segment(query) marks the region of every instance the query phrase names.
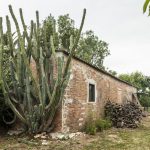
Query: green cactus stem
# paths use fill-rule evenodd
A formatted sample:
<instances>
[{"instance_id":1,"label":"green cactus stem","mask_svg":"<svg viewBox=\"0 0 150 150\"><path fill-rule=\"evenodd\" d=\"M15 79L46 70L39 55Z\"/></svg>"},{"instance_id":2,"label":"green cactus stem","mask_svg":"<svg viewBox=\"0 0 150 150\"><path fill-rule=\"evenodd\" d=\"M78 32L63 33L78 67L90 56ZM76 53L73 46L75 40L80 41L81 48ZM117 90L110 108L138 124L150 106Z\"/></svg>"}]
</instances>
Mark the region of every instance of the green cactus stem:
<instances>
[{"instance_id":1,"label":"green cactus stem","mask_svg":"<svg viewBox=\"0 0 150 150\"><path fill-rule=\"evenodd\" d=\"M8 16L6 16L7 32L8 44L7 46L10 52L9 67L12 83L9 87L3 71L3 53L5 45L3 41L3 31L2 18L0 18L0 83L2 87L6 102L22 123L26 126L28 133L33 134L45 131L50 132L54 126L53 122L56 113L58 109L62 103L63 98L65 89L67 87L70 75L70 64L79 40L81 32L83 27L86 11L84 10L82 19L79 31L76 38L75 43L71 35L70 40L70 53L68 57L66 63L64 57L57 57L56 50L54 43L54 33L48 38L51 38L47 41L46 25L41 26L39 18L39 13L40 12L36 11L36 23L32 19L30 24L30 28L27 28L23 15L22 9L19 9L21 22L22 23L23 31L21 31L19 26L18 21L14 13L11 5L9 5L9 10L14 23L16 28L15 39L11 29L11 24L10 20Z\"/></svg>"}]
</instances>

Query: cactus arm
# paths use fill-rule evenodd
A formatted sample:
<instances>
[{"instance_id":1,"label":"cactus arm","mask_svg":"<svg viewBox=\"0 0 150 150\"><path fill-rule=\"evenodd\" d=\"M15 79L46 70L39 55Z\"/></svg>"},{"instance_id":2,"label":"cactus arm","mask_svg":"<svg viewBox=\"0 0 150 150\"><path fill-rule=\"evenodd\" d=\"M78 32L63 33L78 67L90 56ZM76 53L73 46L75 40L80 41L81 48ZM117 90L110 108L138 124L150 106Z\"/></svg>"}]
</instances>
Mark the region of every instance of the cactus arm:
<instances>
[{"instance_id":1,"label":"cactus arm","mask_svg":"<svg viewBox=\"0 0 150 150\"><path fill-rule=\"evenodd\" d=\"M48 104L45 109L47 110L48 109L52 106L51 105L55 99L54 100L55 96L56 92L57 92L58 80L59 79L56 79L53 91L51 98Z\"/></svg>"},{"instance_id":2,"label":"cactus arm","mask_svg":"<svg viewBox=\"0 0 150 150\"><path fill-rule=\"evenodd\" d=\"M51 47L53 56L56 57L54 44L53 36L51 36L50 39Z\"/></svg>"},{"instance_id":3,"label":"cactus arm","mask_svg":"<svg viewBox=\"0 0 150 150\"><path fill-rule=\"evenodd\" d=\"M33 32L34 28L32 27L34 27L34 23L32 19L31 21L30 25L31 24L30 28L30 32L29 43L32 42Z\"/></svg>"},{"instance_id":4,"label":"cactus arm","mask_svg":"<svg viewBox=\"0 0 150 150\"><path fill-rule=\"evenodd\" d=\"M2 66L3 52L3 33L2 22L2 18L0 18L0 79L4 95L5 99L6 97L7 102L11 108L22 122L26 123L26 120L25 119L19 112L15 107L11 101L7 92L6 93L4 82L2 78L3 75L2 70Z\"/></svg>"},{"instance_id":5,"label":"cactus arm","mask_svg":"<svg viewBox=\"0 0 150 150\"><path fill-rule=\"evenodd\" d=\"M40 44L39 46L40 42L40 28L39 17L39 13L40 12L36 11L36 16L37 30L37 56L39 60L40 54Z\"/></svg>"},{"instance_id":6,"label":"cactus arm","mask_svg":"<svg viewBox=\"0 0 150 150\"><path fill-rule=\"evenodd\" d=\"M46 33L46 24L44 22L43 30L44 44L44 49L46 53L46 55L45 53L46 58L50 58L51 54L49 48L48 50L48 45Z\"/></svg>"},{"instance_id":7,"label":"cactus arm","mask_svg":"<svg viewBox=\"0 0 150 150\"><path fill-rule=\"evenodd\" d=\"M47 81L48 77L46 74L46 84L45 82L46 86L46 91L48 95L49 100L51 100L51 96L52 98L50 91L50 89L48 83L48 79Z\"/></svg>"},{"instance_id":8,"label":"cactus arm","mask_svg":"<svg viewBox=\"0 0 150 150\"><path fill-rule=\"evenodd\" d=\"M22 9L20 9L20 15L21 21L23 28L23 32L20 31L20 28L11 6L10 4L9 10L17 31L17 38L13 39L13 35L11 31L11 25L8 16L6 18L8 35L8 39L9 49L11 49L10 63L10 67L11 75L13 86L9 87L2 68L3 62L3 54L4 46L3 41L2 18L0 18L0 80L6 101L10 107L18 117L28 128L28 133L34 133L46 131L50 131L53 125L53 120L57 110L61 103L63 98L65 89L68 83L70 75L70 66L71 60L77 46L85 18L86 10L84 10L82 20L79 31L76 38L74 43L71 35L70 40L70 53L68 57L66 64L63 58L57 58L56 55L54 43L55 35L55 26L53 29L54 34L50 35L50 40L47 41L47 37L46 24L40 27L39 18L39 14L37 10L36 15L36 23L31 21L30 33L28 30L24 20ZM37 76L34 76L31 66L32 61L29 61L33 58L37 73ZM17 102L17 108L15 105Z\"/></svg>"},{"instance_id":9,"label":"cactus arm","mask_svg":"<svg viewBox=\"0 0 150 150\"><path fill-rule=\"evenodd\" d=\"M24 20L22 9L21 8L19 9L20 15L20 16L23 27L25 34L25 36L27 40L27 42L29 42L29 38L27 30L27 27Z\"/></svg>"},{"instance_id":10,"label":"cactus arm","mask_svg":"<svg viewBox=\"0 0 150 150\"><path fill-rule=\"evenodd\" d=\"M23 123L27 124L26 120L19 112L11 101L7 93L6 92L5 90L4 92L5 94L4 95L7 100L7 102L12 110L13 110L13 113L14 111L16 115Z\"/></svg>"},{"instance_id":11,"label":"cactus arm","mask_svg":"<svg viewBox=\"0 0 150 150\"><path fill-rule=\"evenodd\" d=\"M3 55L2 57L3 47L3 26L2 25L3 21L1 16L0 18L0 84L4 83L3 82L2 75L2 69L3 71L2 66L2 59Z\"/></svg>"},{"instance_id":12,"label":"cactus arm","mask_svg":"<svg viewBox=\"0 0 150 150\"><path fill-rule=\"evenodd\" d=\"M13 60L14 61L16 61L17 68L16 66L18 78L20 84L21 86L23 82L22 79L22 69L21 68L23 67L22 62L23 64L22 60L21 56L22 57L19 51L17 51L17 62L14 57ZM6 16L7 24L7 28L9 32L7 33L9 33L9 37L11 37L12 33L11 35L11 26L10 21L8 16ZM13 49L11 49L15 52L16 51L14 47L15 47L13 41L14 40L10 40L9 44L10 42L11 44ZM19 94L20 95L19 91L17 95L19 96L19 100L20 98ZM24 33L26 33L25 30ZM23 42L24 44L26 43L24 42Z\"/></svg>"},{"instance_id":13,"label":"cactus arm","mask_svg":"<svg viewBox=\"0 0 150 150\"><path fill-rule=\"evenodd\" d=\"M8 44L9 42L9 46L11 53L12 58L13 56L13 52L15 48L14 48L12 36L11 32L12 34L11 29L10 21L8 16L6 16L7 32L8 34L8 42L9 40Z\"/></svg>"},{"instance_id":14,"label":"cactus arm","mask_svg":"<svg viewBox=\"0 0 150 150\"><path fill-rule=\"evenodd\" d=\"M58 66L57 70L58 74L57 72L58 76L57 74L58 81L60 84L62 77L62 72L63 74L62 70L63 72L64 59L63 57L61 58L62 57L58 57L58 62L57 60L58 64L57 66Z\"/></svg>"},{"instance_id":15,"label":"cactus arm","mask_svg":"<svg viewBox=\"0 0 150 150\"><path fill-rule=\"evenodd\" d=\"M16 18L13 12L11 5L9 5L9 10L11 15L13 19L17 30L19 42L21 47L19 48L21 48L21 52L20 52L22 55L24 60L24 64L25 63L28 70L28 72L30 75L33 81L37 92L39 96L40 102L41 104L42 102L41 92L35 79L32 73L28 60L27 56L25 52L24 45L21 35L18 23Z\"/></svg>"},{"instance_id":16,"label":"cactus arm","mask_svg":"<svg viewBox=\"0 0 150 150\"><path fill-rule=\"evenodd\" d=\"M20 12L20 16L21 20L25 35L26 38L28 43L27 54L29 55L29 59L30 61L31 51L31 41L33 33L33 21L31 21L30 34L30 36L29 36L27 31L27 27L24 20L22 9L20 7L19 12Z\"/></svg>"},{"instance_id":17,"label":"cactus arm","mask_svg":"<svg viewBox=\"0 0 150 150\"><path fill-rule=\"evenodd\" d=\"M30 113L32 110L32 102L30 94L30 90L31 92L30 87L29 76L27 74L26 79L26 86L27 94L28 106Z\"/></svg>"},{"instance_id":18,"label":"cactus arm","mask_svg":"<svg viewBox=\"0 0 150 150\"><path fill-rule=\"evenodd\" d=\"M41 89L42 93L41 91L42 95L42 106L45 107L45 101L46 93L45 80L45 74L43 65L43 61L44 57L43 59L42 49L40 49L40 57L39 62L40 66L41 78Z\"/></svg>"},{"instance_id":19,"label":"cactus arm","mask_svg":"<svg viewBox=\"0 0 150 150\"><path fill-rule=\"evenodd\" d=\"M14 70L13 72L14 67L13 69L13 64L11 60L10 63L10 71L12 83L13 85L14 91L17 95L18 97L17 83L16 85ZM19 101L20 101L20 100L19 99Z\"/></svg>"}]
</instances>

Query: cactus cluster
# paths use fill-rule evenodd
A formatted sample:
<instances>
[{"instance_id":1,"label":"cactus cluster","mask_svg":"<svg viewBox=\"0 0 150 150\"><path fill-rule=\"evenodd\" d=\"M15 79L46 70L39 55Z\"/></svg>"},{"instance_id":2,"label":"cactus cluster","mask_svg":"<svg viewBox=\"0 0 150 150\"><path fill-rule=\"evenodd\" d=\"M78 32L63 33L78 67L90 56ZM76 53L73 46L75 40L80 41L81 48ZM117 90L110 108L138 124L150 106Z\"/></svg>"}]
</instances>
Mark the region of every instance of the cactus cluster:
<instances>
[{"instance_id":1,"label":"cactus cluster","mask_svg":"<svg viewBox=\"0 0 150 150\"><path fill-rule=\"evenodd\" d=\"M18 22L10 4L9 6L9 10L12 18L14 22L17 31L13 34L12 32L10 18L7 15L6 18L7 32L6 33L8 41L8 48L10 52L9 67L11 75L11 86L9 86L5 77L3 70L3 51L5 46L4 41L3 24L3 20L4 19L0 18L0 83L2 86L3 92L5 97L6 103L13 111L16 115L23 123L25 127L29 133L50 132L53 127L53 122L56 112L62 101L65 89L68 83L70 72L70 66L71 60L77 46L83 26L86 12L85 8L83 14L83 15L79 31L76 39L70 38L70 53L66 60L62 57L57 57L55 50L54 44L53 35L50 36L50 42L47 42L46 34L45 25L41 25L39 21L39 14L36 10L36 22L31 20L30 28L27 27L24 20L22 9L19 10L23 31L21 30ZM35 64L36 71L36 75L33 73L31 64ZM13 38L14 34L17 35L15 39Z\"/></svg>"}]
</instances>

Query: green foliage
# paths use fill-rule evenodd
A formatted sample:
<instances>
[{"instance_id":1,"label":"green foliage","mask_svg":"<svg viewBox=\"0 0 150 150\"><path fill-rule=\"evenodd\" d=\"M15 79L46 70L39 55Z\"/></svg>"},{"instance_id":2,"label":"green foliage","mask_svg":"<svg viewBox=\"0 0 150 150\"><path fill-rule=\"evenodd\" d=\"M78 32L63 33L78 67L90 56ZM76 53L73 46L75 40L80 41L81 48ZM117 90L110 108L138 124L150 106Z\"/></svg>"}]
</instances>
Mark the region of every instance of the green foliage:
<instances>
[{"instance_id":1,"label":"green foliage","mask_svg":"<svg viewBox=\"0 0 150 150\"><path fill-rule=\"evenodd\" d=\"M11 29L11 24L10 20L8 16L6 16L7 31L8 43L7 47L10 53L9 66L12 84L9 87L9 83L7 80L3 69L4 65L3 59L5 47L6 45L4 41L3 26L3 20L4 19L0 18L0 83L2 86L3 93L7 104L22 122L26 128L29 133L50 132L53 128L53 121L58 108L61 104L66 86L67 86L70 75L70 63L78 43L83 26L86 12L85 8L84 11L81 23L80 28L74 41L70 41L70 53L65 63L63 57L56 57L55 50L55 43L54 39L56 34L48 32L49 28L49 24L55 26L54 22L44 23L41 28L39 18L39 14L36 10L36 22L31 20L30 30L28 30L24 20L22 9L20 9L20 16L23 28L23 32L21 32L20 27L13 11L13 10L10 4L9 9L10 13L15 25L17 34L17 40L14 39ZM33 63L36 68L30 68ZM35 72L31 71L34 69Z\"/></svg>"},{"instance_id":2,"label":"green foliage","mask_svg":"<svg viewBox=\"0 0 150 150\"><path fill-rule=\"evenodd\" d=\"M100 68L104 69L103 62L105 58L106 57L110 54L108 48L108 44L105 42L101 40L99 40L99 38L95 35L93 31L89 30L91 31L86 31L82 36L79 43L78 50L80 50L76 52L76 55L80 58L86 61L87 62L88 62L97 67Z\"/></svg>"},{"instance_id":3,"label":"green foliage","mask_svg":"<svg viewBox=\"0 0 150 150\"><path fill-rule=\"evenodd\" d=\"M42 28L41 26L42 29L40 30L46 30L44 31L46 35L45 34L46 38L47 39L45 39L47 43L48 49L50 49L50 38L51 34L53 37L54 45L57 50L58 48L59 41L58 32L56 30L56 21L52 15L50 15L45 19L47 20L44 20ZM44 43L44 37L41 37L42 43Z\"/></svg>"},{"instance_id":4,"label":"green foliage","mask_svg":"<svg viewBox=\"0 0 150 150\"><path fill-rule=\"evenodd\" d=\"M144 14L149 6L149 9L150 10L149 2L150 4L150 0L145 0L143 7L143 12ZM150 15L150 11L149 10L149 16Z\"/></svg>"},{"instance_id":5,"label":"green foliage","mask_svg":"<svg viewBox=\"0 0 150 150\"><path fill-rule=\"evenodd\" d=\"M112 125L111 121L108 119L104 119L98 118L100 119L93 119L95 118L93 113L90 112L88 115L88 116L85 123L84 130L87 134L94 135L97 133L95 132L99 132L107 129L111 127Z\"/></svg>"},{"instance_id":6,"label":"green foliage","mask_svg":"<svg viewBox=\"0 0 150 150\"><path fill-rule=\"evenodd\" d=\"M75 53L76 56L95 66L99 68L103 68L104 70L103 62L105 58L106 57L110 54L108 48L108 44L98 38L93 31L89 30L84 33L82 33L77 49L77 50ZM67 15L63 15L59 16L57 22L51 15L47 18L44 21L47 27L47 37L49 37L49 33L51 34L52 30L55 36L54 41L56 47L68 50L70 53L70 40L71 34L74 39L77 36L78 30L74 25L75 24L74 20L70 18L68 14ZM55 29L53 24L57 25L56 26ZM59 45L58 43L59 41ZM57 29L59 30L56 30Z\"/></svg>"},{"instance_id":7,"label":"green foliage","mask_svg":"<svg viewBox=\"0 0 150 150\"><path fill-rule=\"evenodd\" d=\"M146 107L146 106L148 107L150 103L150 77L144 75L140 72L133 72L135 73L127 74L123 74L119 75L119 78L128 82L132 84L137 87L138 91L139 100L142 106Z\"/></svg>"},{"instance_id":8,"label":"green foliage","mask_svg":"<svg viewBox=\"0 0 150 150\"><path fill-rule=\"evenodd\" d=\"M97 130L97 131L101 131L111 128L112 124L110 120L106 119L99 119L95 121L96 126Z\"/></svg>"},{"instance_id":9,"label":"green foliage","mask_svg":"<svg viewBox=\"0 0 150 150\"><path fill-rule=\"evenodd\" d=\"M148 91L149 87L149 77L145 76L140 72L133 72L135 73L127 74L121 74L118 76L119 78L128 82L132 84L138 88L138 92L144 93L144 92Z\"/></svg>"},{"instance_id":10,"label":"green foliage","mask_svg":"<svg viewBox=\"0 0 150 150\"><path fill-rule=\"evenodd\" d=\"M97 128L96 127L95 122L86 122L85 129L86 134L95 135L96 133Z\"/></svg>"},{"instance_id":11,"label":"green foliage","mask_svg":"<svg viewBox=\"0 0 150 150\"><path fill-rule=\"evenodd\" d=\"M106 71L114 76L118 77L117 76L117 72L113 70L111 70L107 68Z\"/></svg>"},{"instance_id":12,"label":"green foliage","mask_svg":"<svg viewBox=\"0 0 150 150\"><path fill-rule=\"evenodd\" d=\"M89 117L85 124L84 130L87 134L94 135L97 133L95 132L100 132L104 130L106 130L112 127L112 124L110 120L108 119L100 119L92 120L94 119L90 117L90 119Z\"/></svg>"},{"instance_id":13,"label":"green foliage","mask_svg":"<svg viewBox=\"0 0 150 150\"><path fill-rule=\"evenodd\" d=\"M77 35L78 30L74 27L74 22L75 24L74 20L69 17L69 14L65 14L67 15L63 15L59 16L58 21L57 19L58 27L58 31L59 39L61 39L62 48L69 50L70 48L70 39L71 35L75 38Z\"/></svg>"},{"instance_id":14,"label":"green foliage","mask_svg":"<svg viewBox=\"0 0 150 150\"><path fill-rule=\"evenodd\" d=\"M150 95L142 95L140 98L140 102L143 107L150 107Z\"/></svg>"}]
</instances>

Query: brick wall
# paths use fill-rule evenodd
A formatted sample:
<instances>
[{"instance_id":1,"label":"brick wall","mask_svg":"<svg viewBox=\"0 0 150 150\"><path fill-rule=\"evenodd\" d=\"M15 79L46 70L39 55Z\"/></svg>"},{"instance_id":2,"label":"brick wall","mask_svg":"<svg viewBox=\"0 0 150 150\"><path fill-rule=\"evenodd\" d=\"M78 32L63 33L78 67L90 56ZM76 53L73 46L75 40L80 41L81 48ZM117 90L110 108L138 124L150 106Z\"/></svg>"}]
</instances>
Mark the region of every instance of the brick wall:
<instances>
[{"instance_id":1,"label":"brick wall","mask_svg":"<svg viewBox=\"0 0 150 150\"><path fill-rule=\"evenodd\" d=\"M72 131L70 132L76 131L82 129L83 126L87 117L92 113L96 119L97 118L102 117L104 114L104 106L107 100L110 100L114 102L120 103L124 103L128 100L132 101L132 93L136 93L136 88L133 87L110 76L99 71L98 71L92 67L76 59L73 59L72 64L72 68L71 72L72 72L69 83L68 87L67 87L62 107L62 131L65 132ZM88 89L89 83L95 84L96 92L96 102L88 102Z\"/></svg>"},{"instance_id":2,"label":"brick wall","mask_svg":"<svg viewBox=\"0 0 150 150\"><path fill-rule=\"evenodd\" d=\"M54 123L55 126L54 131L71 132L77 131L81 129L82 129L87 117L91 114L96 118L103 117L104 113L104 107L107 100L110 100L114 102L120 103L124 103L128 100L132 101L132 93L136 93L136 88L135 88L108 75L84 63L77 59L73 59L71 65L71 74L68 86L65 91L64 101L63 99L62 105L57 112L55 116ZM96 91L95 92L96 101L94 102L88 102L89 83L95 84ZM34 73L35 77L37 76L36 67L34 61L31 65L33 73ZM56 54L59 56L65 55L61 52Z\"/></svg>"}]
</instances>

